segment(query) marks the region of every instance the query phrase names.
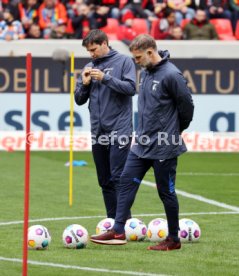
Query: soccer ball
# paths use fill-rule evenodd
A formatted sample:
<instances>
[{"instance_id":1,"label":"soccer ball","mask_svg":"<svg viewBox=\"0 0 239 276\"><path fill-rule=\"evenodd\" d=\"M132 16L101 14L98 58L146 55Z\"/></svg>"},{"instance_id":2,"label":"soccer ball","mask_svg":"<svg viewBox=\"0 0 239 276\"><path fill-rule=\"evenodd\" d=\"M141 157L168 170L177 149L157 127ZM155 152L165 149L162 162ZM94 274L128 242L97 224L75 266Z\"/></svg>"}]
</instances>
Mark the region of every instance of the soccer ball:
<instances>
[{"instance_id":1,"label":"soccer ball","mask_svg":"<svg viewBox=\"0 0 239 276\"><path fill-rule=\"evenodd\" d=\"M69 225L64 231L62 237L63 242L64 246L68 248L79 249L85 248L88 242L88 232L83 226L76 224L71 224L73 225Z\"/></svg>"},{"instance_id":2,"label":"soccer ball","mask_svg":"<svg viewBox=\"0 0 239 276\"><path fill-rule=\"evenodd\" d=\"M198 241L201 235L201 231L199 225L194 221L190 219L184 218L179 220L179 229L180 227L179 234L180 240L184 242L193 242Z\"/></svg>"},{"instance_id":3,"label":"soccer ball","mask_svg":"<svg viewBox=\"0 0 239 276\"><path fill-rule=\"evenodd\" d=\"M46 249L49 245L51 241L51 237L47 228L41 225L34 225L28 228L28 249L37 249L35 250L42 249Z\"/></svg>"},{"instance_id":4,"label":"soccer ball","mask_svg":"<svg viewBox=\"0 0 239 276\"><path fill-rule=\"evenodd\" d=\"M100 234L104 233L109 230L113 228L115 222L113 218L106 218L102 220L97 224L96 229L96 234Z\"/></svg>"},{"instance_id":5,"label":"soccer ball","mask_svg":"<svg viewBox=\"0 0 239 276\"><path fill-rule=\"evenodd\" d=\"M131 218L126 221L125 228L126 239L129 241L142 241L146 237L147 229L146 225L140 220L136 218Z\"/></svg>"},{"instance_id":6,"label":"soccer ball","mask_svg":"<svg viewBox=\"0 0 239 276\"><path fill-rule=\"evenodd\" d=\"M150 221L150 223L148 225L147 235L148 239L152 242L159 242L165 240L168 234L168 229L167 220L161 218L157 218Z\"/></svg>"}]
</instances>

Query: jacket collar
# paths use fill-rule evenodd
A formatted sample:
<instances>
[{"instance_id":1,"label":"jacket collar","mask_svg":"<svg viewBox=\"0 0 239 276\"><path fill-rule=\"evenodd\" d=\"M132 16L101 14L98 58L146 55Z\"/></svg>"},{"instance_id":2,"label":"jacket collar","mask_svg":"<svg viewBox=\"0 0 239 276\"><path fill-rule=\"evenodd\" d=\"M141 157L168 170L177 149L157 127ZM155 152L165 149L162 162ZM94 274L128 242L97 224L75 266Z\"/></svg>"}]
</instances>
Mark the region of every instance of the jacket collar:
<instances>
[{"instance_id":1,"label":"jacket collar","mask_svg":"<svg viewBox=\"0 0 239 276\"><path fill-rule=\"evenodd\" d=\"M145 69L149 72L152 72L157 70L159 66L160 66L169 60L170 56L170 54L168 50L163 50L165 51L160 50L158 53L162 59L161 60L161 61L156 64L151 68L149 69Z\"/></svg>"},{"instance_id":2,"label":"jacket collar","mask_svg":"<svg viewBox=\"0 0 239 276\"><path fill-rule=\"evenodd\" d=\"M92 60L93 65L94 64L98 64L106 60L107 60L113 56L117 54L117 51L114 50L110 47L109 46L110 50L106 55L96 59Z\"/></svg>"}]
</instances>

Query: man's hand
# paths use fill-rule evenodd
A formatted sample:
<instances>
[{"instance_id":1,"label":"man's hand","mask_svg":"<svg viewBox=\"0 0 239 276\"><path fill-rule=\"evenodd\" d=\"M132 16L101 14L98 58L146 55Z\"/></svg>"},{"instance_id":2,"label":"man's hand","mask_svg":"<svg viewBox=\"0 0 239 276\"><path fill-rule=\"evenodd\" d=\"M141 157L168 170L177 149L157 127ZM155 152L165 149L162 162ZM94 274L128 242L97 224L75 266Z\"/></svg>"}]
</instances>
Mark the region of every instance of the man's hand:
<instances>
[{"instance_id":1,"label":"man's hand","mask_svg":"<svg viewBox=\"0 0 239 276\"><path fill-rule=\"evenodd\" d=\"M102 81L104 77L105 73L98 69L92 69L90 72L90 76L94 79L100 81Z\"/></svg>"},{"instance_id":2,"label":"man's hand","mask_svg":"<svg viewBox=\"0 0 239 276\"><path fill-rule=\"evenodd\" d=\"M89 85L91 81L91 72L92 68L91 67L88 67L84 68L84 69L82 73L82 77L83 85Z\"/></svg>"}]
</instances>

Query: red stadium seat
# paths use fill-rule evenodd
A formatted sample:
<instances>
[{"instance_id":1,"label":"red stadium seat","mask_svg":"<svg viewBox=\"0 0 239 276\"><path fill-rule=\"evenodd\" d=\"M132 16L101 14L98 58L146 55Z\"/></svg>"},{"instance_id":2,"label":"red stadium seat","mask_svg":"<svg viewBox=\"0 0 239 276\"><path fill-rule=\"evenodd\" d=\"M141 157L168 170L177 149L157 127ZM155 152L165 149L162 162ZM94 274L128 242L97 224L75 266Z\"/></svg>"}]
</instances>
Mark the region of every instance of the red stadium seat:
<instances>
[{"instance_id":1,"label":"red stadium seat","mask_svg":"<svg viewBox=\"0 0 239 276\"><path fill-rule=\"evenodd\" d=\"M120 0L119 2L119 6L121 10L125 5L126 5L128 1L126 0Z\"/></svg>"},{"instance_id":2,"label":"red stadium seat","mask_svg":"<svg viewBox=\"0 0 239 276\"><path fill-rule=\"evenodd\" d=\"M231 23L232 22L228 19L211 19L210 22L212 24L216 27L215 28L220 40L236 40L235 35L234 37Z\"/></svg>"},{"instance_id":3,"label":"red stadium seat","mask_svg":"<svg viewBox=\"0 0 239 276\"><path fill-rule=\"evenodd\" d=\"M74 33L74 29L72 25L72 20L70 19L69 18L67 22L66 33L71 34L73 35Z\"/></svg>"},{"instance_id":4,"label":"red stadium seat","mask_svg":"<svg viewBox=\"0 0 239 276\"><path fill-rule=\"evenodd\" d=\"M100 29L105 32L110 40L115 40L119 39L117 37L117 32L119 27L119 23L117 19L112 18L108 18L107 21L107 26L106 26Z\"/></svg>"},{"instance_id":5,"label":"red stadium seat","mask_svg":"<svg viewBox=\"0 0 239 276\"><path fill-rule=\"evenodd\" d=\"M133 19L132 25L132 29L135 31L137 35L142 34L148 34L149 32L147 22L145 19L138 18L134 18L136 19Z\"/></svg>"},{"instance_id":6,"label":"red stadium seat","mask_svg":"<svg viewBox=\"0 0 239 276\"><path fill-rule=\"evenodd\" d=\"M189 19L182 19L181 24L180 25L183 30L184 28L191 20Z\"/></svg>"},{"instance_id":7,"label":"red stadium seat","mask_svg":"<svg viewBox=\"0 0 239 276\"><path fill-rule=\"evenodd\" d=\"M155 35L156 31L159 27L159 23L160 19L155 19L157 20L153 20L151 23L150 35L155 38Z\"/></svg>"},{"instance_id":8,"label":"red stadium seat","mask_svg":"<svg viewBox=\"0 0 239 276\"><path fill-rule=\"evenodd\" d=\"M239 20L238 20L236 25L235 36L238 41L239 39Z\"/></svg>"}]
</instances>

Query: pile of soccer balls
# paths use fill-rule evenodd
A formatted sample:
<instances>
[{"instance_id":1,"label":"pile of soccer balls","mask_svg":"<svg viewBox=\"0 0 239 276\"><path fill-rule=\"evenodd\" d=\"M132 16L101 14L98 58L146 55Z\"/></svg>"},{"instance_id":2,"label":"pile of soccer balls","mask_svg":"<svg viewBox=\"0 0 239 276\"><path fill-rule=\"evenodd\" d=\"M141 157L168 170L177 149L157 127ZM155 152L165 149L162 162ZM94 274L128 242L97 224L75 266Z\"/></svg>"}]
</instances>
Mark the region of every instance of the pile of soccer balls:
<instances>
[{"instance_id":1,"label":"pile of soccer balls","mask_svg":"<svg viewBox=\"0 0 239 276\"><path fill-rule=\"evenodd\" d=\"M168 233L168 228L167 221L162 218L158 218L154 219L149 223L147 228L144 222L136 218L132 218L127 220L125 228L126 237L128 241L142 241L146 238L152 242L158 242L162 241L167 237ZM80 249L85 248L88 242L89 238L88 231L82 226L78 224L72 224L67 227L64 231L62 237L63 243L66 248L71 248ZM47 228L41 225L34 225L28 228L28 249L47 249L51 241L51 237L49 232ZM193 242L198 241L201 235L201 231L199 226L194 220L184 218L179 221L179 228L180 226L179 234L180 240L184 242ZM100 234L105 232L111 229L114 225L114 219L110 218L107 218L102 220L97 224L96 229L96 234Z\"/></svg>"},{"instance_id":2,"label":"pile of soccer balls","mask_svg":"<svg viewBox=\"0 0 239 276\"><path fill-rule=\"evenodd\" d=\"M168 228L167 221L162 218L156 218L149 222L148 227L139 219L134 218L130 219L126 222L125 229L126 237L128 241L141 241L146 238L152 242L159 242L165 240L168 234ZM184 242L193 242L198 241L201 235L201 231L199 226L194 220L184 218L179 221L179 228L180 226L179 234L180 240Z\"/></svg>"}]
</instances>

